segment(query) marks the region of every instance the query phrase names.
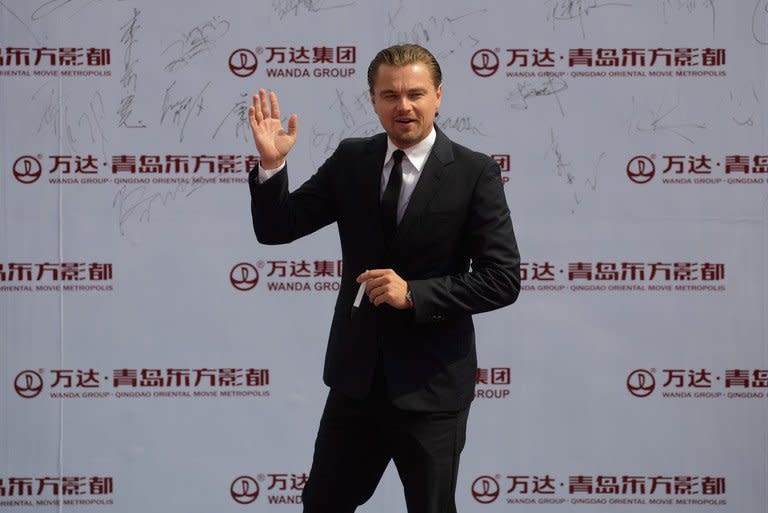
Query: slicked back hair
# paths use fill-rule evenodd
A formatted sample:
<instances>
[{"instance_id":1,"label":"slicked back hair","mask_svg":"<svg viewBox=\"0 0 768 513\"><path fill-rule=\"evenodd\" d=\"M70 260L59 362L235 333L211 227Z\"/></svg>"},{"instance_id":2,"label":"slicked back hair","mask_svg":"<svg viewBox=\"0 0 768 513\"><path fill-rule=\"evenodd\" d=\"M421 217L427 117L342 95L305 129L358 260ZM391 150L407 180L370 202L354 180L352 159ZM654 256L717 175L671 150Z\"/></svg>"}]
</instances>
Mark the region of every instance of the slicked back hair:
<instances>
[{"instance_id":1,"label":"slicked back hair","mask_svg":"<svg viewBox=\"0 0 768 513\"><path fill-rule=\"evenodd\" d=\"M422 63L427 67L430 72L432 80L436 89L442 82L442 73L439 64L435 58L428 50L417 44L404 44L400 45L395 45L384 49L379 52L370 63L367 76L370 93L374 93L374 86L377 72L381 64L385 64L397 67L400 67L416 63Z\"/></svg>"}]
</instances>

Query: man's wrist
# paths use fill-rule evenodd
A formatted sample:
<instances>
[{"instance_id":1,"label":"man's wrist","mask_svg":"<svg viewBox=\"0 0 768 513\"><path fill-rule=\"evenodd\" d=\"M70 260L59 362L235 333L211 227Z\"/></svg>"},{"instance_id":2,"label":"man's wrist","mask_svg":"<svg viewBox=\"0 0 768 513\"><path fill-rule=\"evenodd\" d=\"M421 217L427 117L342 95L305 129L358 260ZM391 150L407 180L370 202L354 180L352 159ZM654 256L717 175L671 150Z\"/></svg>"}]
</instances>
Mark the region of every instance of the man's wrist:
<instances>
[{"instance_id":1,"label":"man's wrist","mask_svg":"<svg viewBox=\"0 0 768 513\"><path fill-rule=\"evenodd\" d=\"M408 286L406 291L405 298L407 304L407 308L409 309L413 309L414 307L412 292L409 286Z\"/></svg>"},{"instance_id":2,"label":"man's wrist","mask_svg":"<svg viewBox=\"0 0 768 513\"><path fill-rule=\"evenodd\" d=\"M285 160L284 158L276 161L270 161L262 160L258 163L262 169L267 172L274 172L280 170L284 166Z\"/></svg>"},{"instance_id":3,"label":"man's wrist","mask_svg":"<svg viewBox=\"0 0 768 513\"><path fill-rule=\"evenodd\" d=\"M275 168L271 168L267 166L262 162L259 163L258 170L258 180L260 184L265 182L271 178L275 175L285 167L285 161L284 158L281 165Z\"/></svg>"}]
</instances>

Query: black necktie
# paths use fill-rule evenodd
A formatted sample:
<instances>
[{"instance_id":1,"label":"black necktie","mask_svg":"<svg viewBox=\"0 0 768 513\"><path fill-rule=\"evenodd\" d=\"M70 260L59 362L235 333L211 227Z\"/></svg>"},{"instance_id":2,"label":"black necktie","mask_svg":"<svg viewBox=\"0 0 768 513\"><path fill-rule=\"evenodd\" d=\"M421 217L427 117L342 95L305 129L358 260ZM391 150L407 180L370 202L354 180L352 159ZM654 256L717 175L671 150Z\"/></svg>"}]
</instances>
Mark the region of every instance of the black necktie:
<instances>
[{"instance_id":1,"label":"black necktie","mask_svg":"<svg viewBox=\"0 0 768 513\"><path fill-rule=\"evenodd\" d=\"M405 153L401 150L396 150L393 154L393 158L394 164L390 174L388 182L381 200L381 216L384 239L387 246L391 245L397 226L397 217L398 203L402 181L402 160Z\"/></svg>"}]
</instances>

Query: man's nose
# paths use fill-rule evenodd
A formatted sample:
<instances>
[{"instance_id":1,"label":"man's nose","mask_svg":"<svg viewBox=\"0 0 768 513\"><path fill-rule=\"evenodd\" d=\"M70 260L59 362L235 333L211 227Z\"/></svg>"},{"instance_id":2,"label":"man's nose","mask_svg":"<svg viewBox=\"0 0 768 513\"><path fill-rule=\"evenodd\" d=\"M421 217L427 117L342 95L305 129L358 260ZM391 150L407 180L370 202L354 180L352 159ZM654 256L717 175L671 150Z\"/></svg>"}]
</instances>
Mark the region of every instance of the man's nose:
<instances>
[{"instance_id":1,"label":"man's nose","mask_svg":"<svg viewBox=\"0 0 768 513\"><path fill-rule=\"evenodd\" d=\"M409 111L411 108L411 104L409 98L406 96L404 96L399 99L397 106L399 111Z\"/></svg>"}]
</instances>

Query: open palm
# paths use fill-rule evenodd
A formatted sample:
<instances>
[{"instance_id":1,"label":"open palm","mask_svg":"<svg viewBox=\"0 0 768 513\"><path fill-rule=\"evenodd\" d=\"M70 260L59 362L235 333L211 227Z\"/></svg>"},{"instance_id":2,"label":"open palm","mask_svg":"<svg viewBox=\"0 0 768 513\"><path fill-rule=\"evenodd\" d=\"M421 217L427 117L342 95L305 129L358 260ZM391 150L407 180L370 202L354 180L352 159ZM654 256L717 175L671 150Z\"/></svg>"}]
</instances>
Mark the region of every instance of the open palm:
<instances>
[{"instance_id":1,"label":"open palm","mask_svg":"<svg viewBox=\"0 0 768 513\"><path fill-rule=\"evenodd\" d=\"M288 121L288 131L284 130L281 122L279 105L277 96L273 91L267 95L266 90L261 89L258 94L253 94L253 105L249 107L249 119L255 143L260 156L261 164L264 168L273 169L282 165L286 156L296 142L298 115L292 114Z\"/></svg>"}]
</instances>

